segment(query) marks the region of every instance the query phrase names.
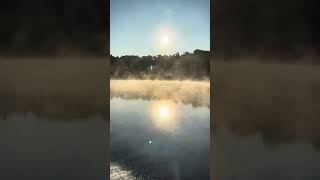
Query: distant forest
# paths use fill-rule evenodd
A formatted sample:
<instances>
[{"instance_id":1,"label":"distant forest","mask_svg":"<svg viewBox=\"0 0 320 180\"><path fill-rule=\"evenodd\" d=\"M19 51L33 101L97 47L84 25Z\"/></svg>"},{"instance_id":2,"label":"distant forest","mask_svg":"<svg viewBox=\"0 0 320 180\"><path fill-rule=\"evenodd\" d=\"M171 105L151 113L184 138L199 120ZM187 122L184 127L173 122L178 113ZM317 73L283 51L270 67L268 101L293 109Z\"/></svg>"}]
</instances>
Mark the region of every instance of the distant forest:
<instances>
[{"instance_id":1,"label":"distant forest","mask_svg":"<svg viewBox=\"0 0 320 180\"><path fill-rule=\"evenodd\" d=\"M144 56L140 57L131 55L118 57L110 56L110 77L114 79L126 79L130 78L137 79L209 79L210 73L210 51L205 51L196 49L192 54L187 52L181 55L178 53L171 55Z\"/></svg>"},{"instance_id":2,"label":"distant forest","mask_svg":"<svg viewBox=\"0 0 320 180\"><path fill-rule=\"evenodd\" d=\"M108 38L109 30L108 26L109 22L108 12L107 12L109 4L107 1L77 0L27 0L5 0L1 2L0 11L0 56L17 56L22 57L33 56L80 55L91 55L104 57L109 48Z\"/></svg>"}]
</instances>

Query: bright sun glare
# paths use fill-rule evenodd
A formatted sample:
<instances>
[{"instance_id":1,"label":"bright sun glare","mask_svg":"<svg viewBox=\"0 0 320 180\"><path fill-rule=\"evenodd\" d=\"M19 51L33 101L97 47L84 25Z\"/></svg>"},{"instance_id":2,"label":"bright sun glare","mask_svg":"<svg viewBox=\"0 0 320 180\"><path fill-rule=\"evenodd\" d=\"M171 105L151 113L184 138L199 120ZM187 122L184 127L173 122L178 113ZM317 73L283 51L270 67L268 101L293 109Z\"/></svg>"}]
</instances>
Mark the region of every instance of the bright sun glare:
<instances>
[{"instance_id":1,"label":"bright sun glare","mask_svg":"<svg viewBox=\"0 0 320 180\"><path fill-rule=\"evenodd\" d=\"M167 45L169 43L169 39L168 35L163 35L161 38L161 42L163 45Z\"/></svg>"},{"instance_id":2,"label":"bright sun glare","mask_svg":"<svg viewBox=\"0 0 320 180\"><path fill-rule=\"evenodd\" d=\"M159 109L159 114L161 118L167 118L169 114L169 112L168 107L164 106L161 106Z\"/></svg>"},{"instance_id":3,"label":"bright sun glare","mask_svg":"<svg viewBox=\"0 0 320 180\"><path fill-rule=\"evenodd\" d=\"M150 108L150 114L152 118L151 119L153 123L154 127L160 130L169 131L174 131L176 127L179 120L179 114L177 111L176 107L176 103L172 101L168 100L159 100L161 101L156 101L151 104L149 108Z\"/></svg>"}]
</instances>

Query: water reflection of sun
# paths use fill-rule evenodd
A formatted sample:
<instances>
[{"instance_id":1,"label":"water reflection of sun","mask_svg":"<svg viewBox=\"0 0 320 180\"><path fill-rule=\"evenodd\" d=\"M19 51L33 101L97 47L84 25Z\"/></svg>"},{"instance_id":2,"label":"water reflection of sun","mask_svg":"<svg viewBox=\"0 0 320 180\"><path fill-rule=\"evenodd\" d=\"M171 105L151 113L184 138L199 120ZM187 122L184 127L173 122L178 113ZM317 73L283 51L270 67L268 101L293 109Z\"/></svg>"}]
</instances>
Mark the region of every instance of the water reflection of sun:
<instances>
[{"instance_id":1,"label":"water reflection of sun","mask_svg":"<svg viewBox=\"0 0 320 180\"><path fill-rule=\"evenodd\" d=\"M167 106L161 106L159 109L159 114L160 118L162 118L163 119L168 118L169 114L169 110Z\"/></svg>"},{"instance_id":2,"label":"water reflection of sun","mask_svg":"<svg viewBox=\"0 0 320 180\"><path fill-rule=\"evenodd\" d=\"M161 101L156 101L150 105L150 112L152 121L155 128L162 130L168 131L172 131L176 128L178 120L178 114L176 108L176 103L175 103L172 101L167 100L163 100Z\"/></svg>"}]
</instances>

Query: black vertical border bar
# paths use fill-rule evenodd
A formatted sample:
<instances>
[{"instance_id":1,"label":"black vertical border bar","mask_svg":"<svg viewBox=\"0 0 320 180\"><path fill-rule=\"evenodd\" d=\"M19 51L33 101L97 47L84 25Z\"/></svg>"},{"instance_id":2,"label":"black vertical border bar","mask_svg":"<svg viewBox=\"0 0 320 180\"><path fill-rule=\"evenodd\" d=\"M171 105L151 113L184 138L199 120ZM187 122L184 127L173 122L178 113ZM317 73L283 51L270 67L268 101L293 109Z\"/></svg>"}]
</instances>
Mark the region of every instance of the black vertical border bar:
<instances>
[{"instance_id":1,"label":"black vertical border bar","mask_svg":"<svg viewBox=\"0 0 320 180\"><path fill-rule=\"evenodd\" d=\"M107 141L106 143L107 147L106 150L107 148L106 156L107 154L106 163L106 179L110 179L110 168L111 156L110 137L110 0L103 0L105 4L106 10L105 16L106 18L106 42L104 43L108 44L105 46L107 47L105 51L106 51L106 91L105 89L106 94L105 98L106 98L106 124L106 137Z\"/></svg>"}]
</instances>

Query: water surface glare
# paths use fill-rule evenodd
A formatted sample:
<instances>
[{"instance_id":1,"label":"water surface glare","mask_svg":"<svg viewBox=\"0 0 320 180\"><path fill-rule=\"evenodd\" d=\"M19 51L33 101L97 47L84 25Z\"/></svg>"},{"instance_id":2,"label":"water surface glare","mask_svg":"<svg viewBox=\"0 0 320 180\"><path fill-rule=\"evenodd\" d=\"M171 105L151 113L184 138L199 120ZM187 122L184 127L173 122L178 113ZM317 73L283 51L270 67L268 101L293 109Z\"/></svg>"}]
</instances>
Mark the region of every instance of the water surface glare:
<instances>
[{"instance_id":1,"label":"water surface glare","mask_svg":"<svg viewBox=\"0 0 320 180\"><path fill-rule=\"evenodd\" d=\"M129 174L137 179L193 179L206 180L210 178L209 156L210 150L210 113L208 107L195 107L167 100L142 100L138 99L128 100L113 97L110 101L110 137L112 165L114 163L131 173ZM111 166L111 179L119 179L119 176L112 174L115 166Z\"/></svg>"}]
</instances>

